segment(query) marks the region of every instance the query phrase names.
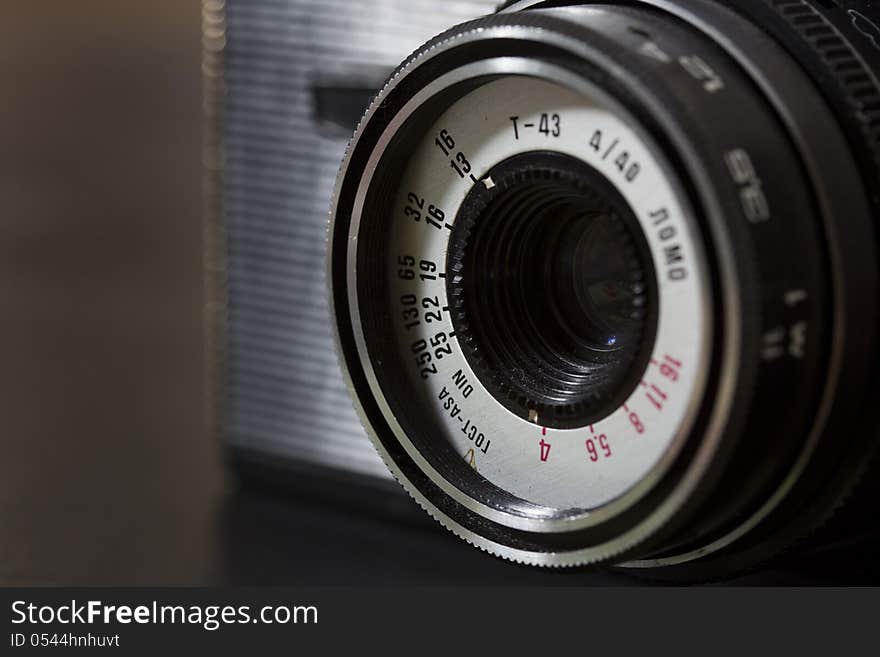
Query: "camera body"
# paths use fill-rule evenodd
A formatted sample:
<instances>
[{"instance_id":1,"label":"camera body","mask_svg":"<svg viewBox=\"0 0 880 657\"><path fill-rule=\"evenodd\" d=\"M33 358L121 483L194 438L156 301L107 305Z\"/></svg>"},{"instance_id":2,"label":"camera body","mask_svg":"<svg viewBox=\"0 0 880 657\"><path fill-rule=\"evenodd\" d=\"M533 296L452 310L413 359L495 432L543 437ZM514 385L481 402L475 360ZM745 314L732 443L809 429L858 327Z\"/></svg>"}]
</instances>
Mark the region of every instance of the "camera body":
<instances>
[{"instance_id":1,"label":"camera body","mask_svg":"<svg viewBox=\"0 0 880 657\"><path fill-rule=\"evenodd\" d=\"M361 421L396 477L442 524L491 552L531 564L561 566L627 561L631 567L712 577L757 563L812 532L832 516L831 532L872 531L863 506L876 430L860 401L877 380L864 366L874 358L875 299L854 302L854 290L876 284L875 222L880 202L880 15L871 2L661 0L603 3L522 0L429 42L397 69L356 131L333 195L336 166L361 110L400 60L435 32L494 10L492 3L336 5L303 2L206 4L207 67L211 116L212 279L222 301L215 309L222 432L243 472L409 510L364 436ZM388 218L398 213L450 237L429 243ZM507 436L527 445L491 465L489 448ZM578 464L547 478L535 473L563 453ZM324 281L326 209L332 198L330 281ZM585 489L579 484L590 466L622 455ZM438 183L448 168L465 183L461 198ZM834 515L847 496L861 489L862 507ZM851 430L860 434L846 450L827 436ZM345 378L338 375L332 337L335 326ZM586 254L599 272L567 267ZM464 424L449 440L435 426ZM589 109L574 110L580 101L562 87L590 98ZM361 418L349 411L346 387L353 393ZM324 298L329 287L335 312L332 320ZM602 256L611 252L630 254L617 263ZM394 333L406 343L399 363ZM551 273L519 278L511 270ZM503 142L532 144L521 153ZM647 435L640 449L624 442ZM554 288L575 270L575 282Z\"/></svg>"},{"instance_id":2,"label":"camera body","mask_svg":"<svg viewBox=\"0 0 880 657\"><path fill-rule=\"evenodd\" d=\"M344 495L348 501L374 499L380 507L407 502L370 443L354 411L339 369L328 309L325 274L327 219L335 178L347 144L370 99L401 60L430 37L452 25L493 11L496 0L468 0L449 4L432 0L383 0L379 2L325 2L321 0L230 0L224 3L207 0L203 3L205 46L208 187L206 232L211 331L209 359L213 392L210 412L238 467L261 478L312 488L317 495Z\"/></svg>"}]
</instances>

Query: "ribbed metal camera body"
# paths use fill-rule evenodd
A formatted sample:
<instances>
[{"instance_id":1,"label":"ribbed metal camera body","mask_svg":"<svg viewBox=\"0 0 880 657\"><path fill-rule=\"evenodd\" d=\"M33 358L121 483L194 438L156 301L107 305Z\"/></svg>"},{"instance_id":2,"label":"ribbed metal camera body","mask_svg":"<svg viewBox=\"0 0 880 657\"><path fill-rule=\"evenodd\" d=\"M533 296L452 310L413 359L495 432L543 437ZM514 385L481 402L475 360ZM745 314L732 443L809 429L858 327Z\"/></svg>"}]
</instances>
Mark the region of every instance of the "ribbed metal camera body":
<instances>
[{"instance_id":1,"label":"ribbed metal camera body","mask_svg":"<svg viewBox=\"0 0 880 657\"><path fill-rule=\"evenodd\" d=\"M206 108L208 115L208 282L211 297L213 406L211 413L239 465L258 476L314 486L325 495L340 492L352 502L374 493L382 505L404 500L374 450L354 412L338 366L328 308L325 277L327 218L335 177L349 139L368 102L399 62L428 38L454 24L493 11L495 0L473 0L448 4L433 0L365 2L310 0L229 0L225 2L204 1Z\"/></svg>"}]
</instances>

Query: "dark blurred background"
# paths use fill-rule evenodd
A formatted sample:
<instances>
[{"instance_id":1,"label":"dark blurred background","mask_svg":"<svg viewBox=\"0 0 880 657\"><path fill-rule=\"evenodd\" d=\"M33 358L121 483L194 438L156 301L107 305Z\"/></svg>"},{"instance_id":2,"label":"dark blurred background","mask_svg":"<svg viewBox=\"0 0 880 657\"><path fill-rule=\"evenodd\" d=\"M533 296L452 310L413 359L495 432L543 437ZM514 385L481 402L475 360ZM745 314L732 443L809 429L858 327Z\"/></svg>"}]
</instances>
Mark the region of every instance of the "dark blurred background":
<instances>
[{"instance_id":1,"label":"dark blurred background","mask_svg":"<svg viewBox=\"0 0 880 657\"><path fill-rule=\"evenodd\" d=\"M206 428L203 343L200 10L198 1L158 0L146 3L60 1L5 4L0 13L0 435L0 585L395 584L628 584L630 579L599 573L564 576L524 569L494 560L430 527L390 522L319 501L241 486L227 468L222 448ZM806 561L736 580L749 583L841 582L841 572Z\"/></svg>"},{"instance_id":2,"label":"dark blurred background","mask_svg":"<svg viewBox=\"0 0 880 657\"><path fill-rule=\"evenodd\" d=\"M200 6L196 1L157 0L147 3L83 0L4 4L0 17L0 349L0 577L3 584L132 582L145 583L204 582L216 564L215 532L218 502L227 486L217 448L202 429L201 336Z\"/></svg>"}]
</instances>

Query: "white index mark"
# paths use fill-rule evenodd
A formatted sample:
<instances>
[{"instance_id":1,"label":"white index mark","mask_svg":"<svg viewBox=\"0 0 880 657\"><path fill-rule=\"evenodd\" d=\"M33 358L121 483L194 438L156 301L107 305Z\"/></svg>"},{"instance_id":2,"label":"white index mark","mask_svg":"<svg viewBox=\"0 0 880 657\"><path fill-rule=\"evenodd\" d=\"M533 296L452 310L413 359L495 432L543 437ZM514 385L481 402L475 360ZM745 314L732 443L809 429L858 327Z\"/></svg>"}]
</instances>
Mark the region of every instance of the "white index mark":
<instances>
[{"instance_id":1,"label":"white index mark","mask_svg":"<svg viewBox=\"0 0 880 657\"><path fill-rule=\"evenodd\" d=\"M809 297L807 292L804 290L791 290L785 294L785 301L788 306L793 308L807 301Z\"/></svg>"},{"instance_id":2,"label":"white index mark","mask_svg":"<svg viewBox=\"0 0 880 657\"><path fill-rule=\"evenodd\" d=\"M491 176L484 179L483 182L487 190L490 190L496 187L496 185L493 180Z\"/></svg>"},{"instance_id":3,"label":"white index mark","mask_svg":"<svg viewBox=\"0 0 880 657\"><path fill-rule=\"evenodd\" d=\"M640 50L641 54L659 61L667 65L673 61L671 57L659 47L659 45L652 41L647 41L641 46Z\"/></svg>"}]
</instances>

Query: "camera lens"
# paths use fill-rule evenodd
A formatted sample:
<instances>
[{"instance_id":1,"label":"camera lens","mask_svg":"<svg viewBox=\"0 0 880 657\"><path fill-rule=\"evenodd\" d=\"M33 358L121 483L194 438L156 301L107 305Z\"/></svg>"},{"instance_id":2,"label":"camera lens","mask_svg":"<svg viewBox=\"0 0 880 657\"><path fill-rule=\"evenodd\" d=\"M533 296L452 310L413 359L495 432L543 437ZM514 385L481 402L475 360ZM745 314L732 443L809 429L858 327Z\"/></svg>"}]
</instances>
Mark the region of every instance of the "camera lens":
<instances>
[{"instance_id":1,"label":"camera lens","mask_svg":"<svg viewBox=\"0 0 880 657\"><path fill-rule=\"evenodd\" d=\"M486 18L453 28L418 50L389 80L361 121L340 172L332 214L328 270L340 355L358 409L380 454L407 491L444 526L489 552L528 564L557 567L604 563L705 577L754 564L815 530L859 484L878 442L872 403L877 393L878 242L873 218L880 213L880 56L864 28L880 21L877 10L854 2L680 2L676 0L595 3L522 1Z\"/></svg>"},{"instance_id":2,"label":"camera lens","mask_svg":"<svg viewBox=\"0 0 880 657\"><path fill-rule=\"evenodd\" d=\"M650 353L656 302L653 266L645 239L629 207L596 170L571 157L553 152L534 152L516 156L495 166L486 177L492 184L475 185L462 206L450 239L448 293L452 303L452 321L468 362L496 398L520 416L556 428L587 426L604 418L629 395L644 366L639 361Z\"/></svg>"}]
</instances>

